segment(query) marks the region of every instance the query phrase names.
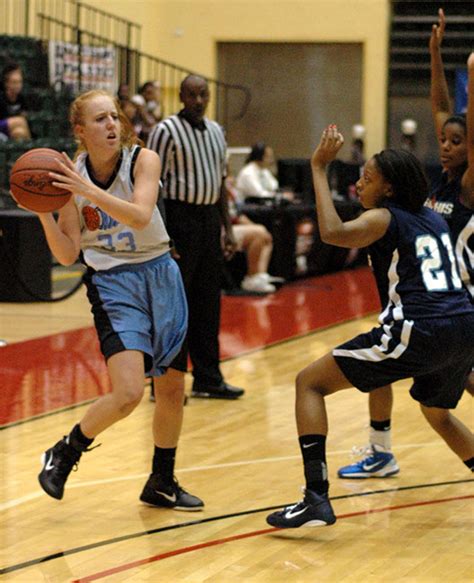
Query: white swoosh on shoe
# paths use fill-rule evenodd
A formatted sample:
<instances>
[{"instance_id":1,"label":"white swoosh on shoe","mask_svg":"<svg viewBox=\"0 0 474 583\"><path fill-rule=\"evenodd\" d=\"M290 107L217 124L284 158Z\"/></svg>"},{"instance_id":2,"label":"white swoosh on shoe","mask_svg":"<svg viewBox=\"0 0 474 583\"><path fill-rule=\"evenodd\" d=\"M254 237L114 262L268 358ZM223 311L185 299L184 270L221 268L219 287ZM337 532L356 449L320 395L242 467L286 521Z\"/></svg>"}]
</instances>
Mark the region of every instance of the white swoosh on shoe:
<instances>
[{"instance_id":1,"label":"white swoosh on shoe","mask_svg":"<svg viewBox=\"0 0 474 583\"><path fill-rule=\"evenodd\" d=\"M173 493L173 495L169 495L161 491L155 490L155 493L162 496L169 501L173 503L176 503L177 499L176 493Z\"/></svg>"},{"instance_id":2,"label":"white swoosh on shoe","mask_svg":"<svg viewBox=\"0 0 474 583\"><path fill-rule=\"evenodd\" d=\"M300 510L295 512L294 513L292 508L288 510L285 514L285 518L288 519L289 519L293 518L302 514L306 511L308 507L307 506Z\"/></svg>"},{"instance_id":3,"label":"white swoosh on shoe","mask_svg":"<svg viewBox=\"0 0 474 583\"><path fill-rule=\"evenodd\" d=\"M380 466L380 462L377 462L373 464L365 464L362 466L363 470L368 471L370 471L379 466Z\"/></svg>"},{"instance_id":4,"label":"white swoosh on shoe","mask_svg":"<svg viewBox=\"0 0 474 583\"><path fill-rule=\"evenodd\" d=\"M51 453L49 458L46 462L44 468L46 471L50 471L54 469L55 467L53 463L52 464L53 457L53 453Z\"/></svg>"}]
</instances>

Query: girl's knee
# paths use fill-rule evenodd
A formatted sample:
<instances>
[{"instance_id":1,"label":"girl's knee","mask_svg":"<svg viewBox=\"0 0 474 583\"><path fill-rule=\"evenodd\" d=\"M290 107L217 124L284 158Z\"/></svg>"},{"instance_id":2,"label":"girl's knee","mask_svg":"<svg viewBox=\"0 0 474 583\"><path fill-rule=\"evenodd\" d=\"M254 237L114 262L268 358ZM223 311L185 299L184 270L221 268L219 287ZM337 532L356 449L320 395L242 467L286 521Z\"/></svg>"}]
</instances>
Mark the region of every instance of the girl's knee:
<instances>
[{"instance_id":1,"label":"girl's knee","mask_svg":"<svg viewBox=\"0 0 474 583\"><path fill-rule=\"evenodd\" d=\"M319 385L317 381L308 369L306 368L299 372L296 378L296 389L297 393L299 393L310 390L323 394L322 389Z\"/></svg>"},{"instance_id":2,"label":"girl's knee","mask_svg":"<svg viewBox=\"0 0 474 583\"><path fill-rule=\"evenodd\" d=\"M23 138L27 138L30 136L29 127L27 122L25 118L18 116L19 117L10 118L9 125L9 131L12 138L16 139Z\"/></svg>"},{"instance_id":3,"label":"girl's knee","mask_svg":"<svg viewBox=\"0 0 474 583\"><path fill-rule=\"evenodd\" d=\"M272 244L273 242L273 238L270 232L263 226L262 225L261 236L265 244Z\"/></svg>"},{"instance_id":4,"label":"girl's knee","mask_svg":"<svg viewBox=\"0 0 474 583\"><path fill-rule=\"evenodd\" d=\"M264 239L265 243L273 243L273 238L271 233L264 227L263 226L263 230L262 235Z\"/></svg>"},{"instance_id":5,"label":"girl's knee","mask_svg":"<svg viewBox=\"0 0 474 583\"><path fill-rule=\"evenodd\" d=\"M266 228L265 226L256 224L252 226L252 233L254 240L258 240L267 243L267 242L272 241L272 236Z\"/></svg>"},{"instance_id":6,"label":"girl's knee","mask_svg":"<svg viewBox=\"0 0 474 583\"><path fill-rule=\"evenodd\" d=\"M143 396L144 392L144 388L141 386L134 387L130 386L123 390L116 392L115 397L120 412L127 415L133 411L137 407L141 400Z\"/></svg>"}]
</instances>

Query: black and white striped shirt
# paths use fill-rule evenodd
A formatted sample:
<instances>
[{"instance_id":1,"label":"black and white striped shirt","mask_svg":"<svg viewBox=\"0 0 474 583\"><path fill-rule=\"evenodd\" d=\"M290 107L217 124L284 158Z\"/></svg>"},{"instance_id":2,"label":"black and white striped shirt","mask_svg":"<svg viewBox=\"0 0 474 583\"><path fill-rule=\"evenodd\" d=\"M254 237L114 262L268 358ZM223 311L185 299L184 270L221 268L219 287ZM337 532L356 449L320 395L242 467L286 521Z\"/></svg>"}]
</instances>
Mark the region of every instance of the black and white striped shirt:
<instances>
[{"instance_id":1,"label":"black and white striped shirt","mask_svg":"<svg viewBox=\"0 0 474 583\"><path fill-rule=\"evenodd\" d=\"M220 196L222 180L225 175L226 153L226 143L223 130L219 124L206 118L203 121L203 128L199 129L193 126L181 115L172 115L156 125L149 137L147 147L157 152L162 162L161 179L163 186L161 193L164 199L177 200L193 204L202 205L216 204Z\"/></svg>"}]
</instances>

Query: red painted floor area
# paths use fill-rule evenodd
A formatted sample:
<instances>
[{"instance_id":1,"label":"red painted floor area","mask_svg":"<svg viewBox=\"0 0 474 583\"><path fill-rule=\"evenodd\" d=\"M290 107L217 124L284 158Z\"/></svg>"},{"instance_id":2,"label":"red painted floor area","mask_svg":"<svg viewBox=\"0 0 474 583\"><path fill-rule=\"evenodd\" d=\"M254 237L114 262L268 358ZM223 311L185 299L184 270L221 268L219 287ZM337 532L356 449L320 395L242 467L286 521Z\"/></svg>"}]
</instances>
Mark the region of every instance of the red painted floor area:
<instances>
[{"instance_id":1,"label":"red painted floor area","mask_svg":"<svg viewBox=\"0 0 474 583\"><path fill-rule=\"evenodd\" d=\"M377 311L379 307L373 276L367 267L297 281L286 285L277 293L261 298L242 296L225 296L222 303L221 342L221 356L225 359L325 327ZM4 425L94 398L110 390L106 368L100 353L94 328L87 328L14 344L1 348L0 381L2 389L0 393L0 425Z\"/></svg>"},{"instance_id":2,"label":"red painted floor area","mask_svg":"<svg viewBox=\"0 0 474 583\"><path fill-rule=\"evenodd\" d=\"M380 306L373 277L369 268L362 268L355 270L348 270L328 275L299 280L288 284L281 288L278 293L259 298L241 296L225 297L223 302L221 331L220 335L221 355L224 359L329 326L377 311Z\"/></svg>"}]
</instances>

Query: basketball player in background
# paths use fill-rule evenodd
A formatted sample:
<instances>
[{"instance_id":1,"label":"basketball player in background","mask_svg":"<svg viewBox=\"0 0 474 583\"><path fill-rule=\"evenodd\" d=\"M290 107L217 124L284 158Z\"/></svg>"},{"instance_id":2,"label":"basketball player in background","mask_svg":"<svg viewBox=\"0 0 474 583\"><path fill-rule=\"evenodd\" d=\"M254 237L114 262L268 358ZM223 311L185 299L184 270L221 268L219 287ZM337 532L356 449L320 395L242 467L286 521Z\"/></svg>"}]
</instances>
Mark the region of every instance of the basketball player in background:
<instances>
[{"instance_id":1,"label":"basketball player in background","mask_svg":"<svg viewBox=\"0 0 474 583\"><path fill-rule=\"evenodd\" d=\"M379 318L379 326L340 345L301 371L296 378L296 419L306 482L305 496L302 501L267 516L268 524L281 528L331 525L337 520L328 498L329 483L326 461L326 439L328 428L325 397L352 386L366 393L404 378L414 378L410 394L420 405L422 413L432 427L470 470L474 472L474 436L451 412L461 397L474 357L474 306L460 279L446 222L438 214L424 206L428 193L428 185L420 164L412 153L400 150L384 150L369 160L356 186L363 207L367 210L354 220L342 223L334 207L327 178L327 166L336 156L343 144L343 138L334 125L325 130L311 161L321 239L326 243L343 247L368 247L378 288L389 286L388 302Z\"/></svg>"},{"instance_id":2,"label":"basketball player in background","mask_svg":"<svg viewBox=\"0 0 474 583\"><path fill-rule=\"evenodd\" d=\"M441 47L445 29L445 14L440 8L438 24L433 25L430 39L431 69L431 98L432 114L440 149L440 159L443 171L441 182L430 195L425 204L443 216L449 225L454 250L463 282L474 300L474 54L470 55L468 62L468 107L466 116L453 114L441 53ZM399 473L399 468L391 449L391 418L393 402L393 392L390 385L369 393L369 405L370 423L369 446L363 459L339 469L338 474L340 478L357 478L386 477ZM472 396L474 392L474 373L471 373L466 382L466 388Z\"/></svg>"},{"instance_id":3,"label":"basketball player in background","mask_svg":"<svg viewBox=\"0 0 474 583\"><path fill-rule=\"evenodd\" d=\"M58 173L50 173L56 186L75 195L60 211L57 223L52 213L38 214L51 251L62 265L72 265L82 253L87 269L85 280L102 352L106 360L113 392L98 399L66 436L45 452L39 480L42 487L50 496L61 500L69 473L101 432L130 414L138 405L143 395L145 374L156 378L163 374L180 349L187 330L187 306L181 277L176 263L170 256L170 241L156 204L161 164L156 153L138 146L135 134L112 96L102 91L91 91L79 96L71 106L70 121L80 145L74 165L64 153L64 162L58 162ZM186 510L201 510L204 502L183 489L174 477L175 455L183 417L184 392L175 390L176 383L155 390L156 398L153 431L155 445L152 472L140 497L142 501L155 506Z\"/></svg>"}]
</instances>

